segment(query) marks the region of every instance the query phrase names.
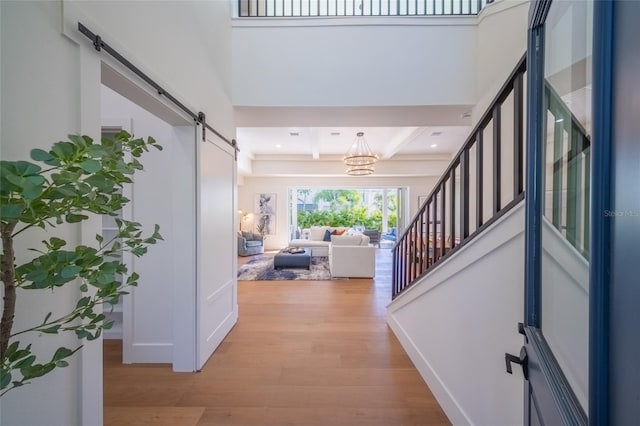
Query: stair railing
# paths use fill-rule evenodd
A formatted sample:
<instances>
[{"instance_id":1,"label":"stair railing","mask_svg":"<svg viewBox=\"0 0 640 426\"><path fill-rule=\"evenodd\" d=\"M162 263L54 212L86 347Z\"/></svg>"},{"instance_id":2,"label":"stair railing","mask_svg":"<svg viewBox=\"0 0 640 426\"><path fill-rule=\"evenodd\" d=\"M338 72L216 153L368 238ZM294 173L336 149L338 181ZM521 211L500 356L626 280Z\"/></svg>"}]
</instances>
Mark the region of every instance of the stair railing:
<instances>
[{"instance_id":1,"label":"stair railing","mask_svg":"<svg viewBox=\"0 0 640 426\"><path fill-rule=\"evenodd\" d=\"M526 54L518 63L494 99L414 217L401 235L393 249L392 297L396 297L478 235L521 201L524 197L524 122L525 110L524 87L526 75Z\"/></svg>"},{"instance_id":2,"label":"stair railing","mask_svg":"<svg viewBox=\"0 0 640 426\"><path fill-rule=\"evenodd\" d=\"M544 127L553 131L547 132L547 139L545 145L545 154L546 162L551 165L545 180L544 215L567 240L574 247L586 258L588 258L589 246L590 178L590 140L584 127L554 90L550 84L546 83L544 101L547 113L544 118L547 122Z\"/></svg>"}]
</instances>

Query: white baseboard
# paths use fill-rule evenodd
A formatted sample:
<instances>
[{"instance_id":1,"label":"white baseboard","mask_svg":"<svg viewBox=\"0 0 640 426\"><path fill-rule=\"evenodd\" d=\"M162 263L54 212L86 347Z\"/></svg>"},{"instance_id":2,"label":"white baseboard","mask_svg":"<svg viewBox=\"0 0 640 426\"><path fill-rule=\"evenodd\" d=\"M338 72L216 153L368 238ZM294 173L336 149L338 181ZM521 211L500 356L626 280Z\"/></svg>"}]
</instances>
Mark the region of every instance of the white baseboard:
<instances>
[{"instance_id":1,"label":"white baseboard","mask_svg":"<svg viewBox=\"0 0 640 426\"><path fill-rule=\"evenodd\" d=\"M401 325L390 312L387 316L387 323L398 339L429 388L445 413L453 425L471 425L473 424L462 408L450 392L437 373L412 340Z\"/></svg>"},{"instance_id":2,"label":"white baseboard","mask_svg":"<svg viewBox=\"0 0 640 426\"><path fill-rule=\"evenodd\" d=\"M173 344L169 343L134 343L132 346L126 363L172 363L173 359Z\"/></svg>"}]
</instances>

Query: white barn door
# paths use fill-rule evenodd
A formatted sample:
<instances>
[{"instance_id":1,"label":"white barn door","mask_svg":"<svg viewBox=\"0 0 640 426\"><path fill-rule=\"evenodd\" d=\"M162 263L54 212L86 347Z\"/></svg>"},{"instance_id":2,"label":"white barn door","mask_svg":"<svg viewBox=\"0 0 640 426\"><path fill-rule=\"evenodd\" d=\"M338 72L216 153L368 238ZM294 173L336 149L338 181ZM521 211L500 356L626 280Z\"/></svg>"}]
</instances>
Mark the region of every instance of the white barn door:
<instances>
[{"instance_id":1,"label":"white barn door","mask_svg":"<svg viewBox=\"0 0 640 426\"><path fill-rule=\"evenodd\" d=\"M237 293L236 254L236 162L233 148L207 131L208 138L205 143L200 139L198 146L199 169L198 174L199 185L198 250L197 264L198 274L196 295L197 323L197 369L201 369L236 322L238 317Z\"/></svg>"}]
</instances>

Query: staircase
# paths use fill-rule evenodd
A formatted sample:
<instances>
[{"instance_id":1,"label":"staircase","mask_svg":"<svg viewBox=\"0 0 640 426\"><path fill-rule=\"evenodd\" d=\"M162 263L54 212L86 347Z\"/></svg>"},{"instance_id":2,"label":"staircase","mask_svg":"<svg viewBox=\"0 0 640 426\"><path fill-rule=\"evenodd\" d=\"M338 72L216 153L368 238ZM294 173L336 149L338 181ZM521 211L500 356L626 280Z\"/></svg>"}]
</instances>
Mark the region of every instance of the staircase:
<instances>
[{"instance_id":1,"label":"staircase","mask_svg":"<svg viewBox=\"0 0 640 426\"><path fill-rule=\"evenodd\" d=\"M387 322L418 369L452 424L523 424L523 378L504 374L504 353L517 352L524 342L514 327L524 316L524 196L525 165L524 135L526 60L523 56L462 147L400 237L393 250L392 302L387 309ZM588 274L589 218L590 141L580 123L566 107L565 101L546 83L545 88L545 153L540 160L546 165L543 207L542 228L548 242L541 255L556 262L547 262L546 273L557 281L561 277L578 282L586 282L575 277ZM570 338L586 339L578 329L559 329L557 338L562 342ZM554 301L566 296L554 294L555 286L549 286L547 297ZM577 286L570 300L586 297Z\"/></svg>"},{"instance_id":2,"label":"staircase","mask_svg":"<svg viewBox=\"0 0 640 426\"><path fill-rule=\"evenodd\" d=\"M394 299L475 238L524 199L524 124L525 106L523 90L526 73L526 59L523 55L503 86L431 192L398 240L393 250L393 280L392 295Z\"/></svg>"}]
</instances>

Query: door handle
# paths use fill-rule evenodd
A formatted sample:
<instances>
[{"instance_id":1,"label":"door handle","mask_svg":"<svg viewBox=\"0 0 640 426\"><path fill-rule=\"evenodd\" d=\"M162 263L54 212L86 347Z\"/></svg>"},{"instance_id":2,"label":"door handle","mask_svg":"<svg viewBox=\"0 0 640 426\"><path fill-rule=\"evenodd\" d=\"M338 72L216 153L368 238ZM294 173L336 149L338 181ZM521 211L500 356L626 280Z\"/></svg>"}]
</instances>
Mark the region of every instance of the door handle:
<instances>
[{"instance_id":1,"label":"door handle","mask_svg":"<svg viewBox=\"0 0 640 426\"><path fill-rule=\"evenodd\" d=\"M505 352L505 357L506 371L510 374L512 374L512 370L511 363L515 363L521 365L523 373L525 380L528 380L528 357L527 352L524 346L521 349L519 357Z\"/></svg>"}]
</instances>

